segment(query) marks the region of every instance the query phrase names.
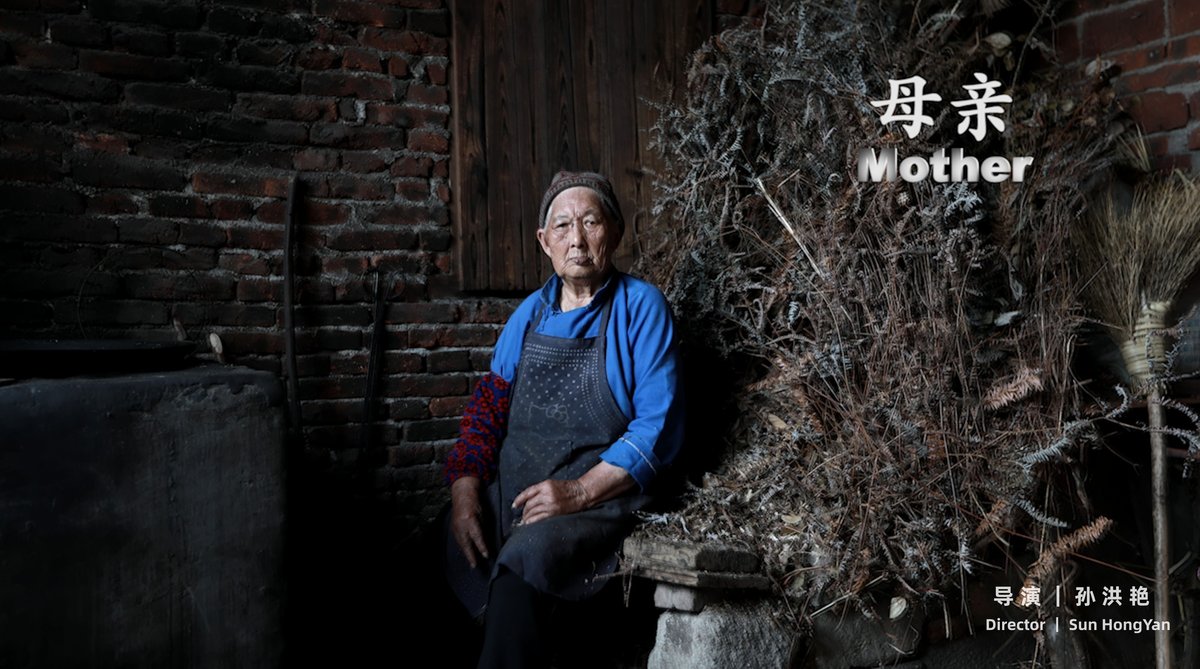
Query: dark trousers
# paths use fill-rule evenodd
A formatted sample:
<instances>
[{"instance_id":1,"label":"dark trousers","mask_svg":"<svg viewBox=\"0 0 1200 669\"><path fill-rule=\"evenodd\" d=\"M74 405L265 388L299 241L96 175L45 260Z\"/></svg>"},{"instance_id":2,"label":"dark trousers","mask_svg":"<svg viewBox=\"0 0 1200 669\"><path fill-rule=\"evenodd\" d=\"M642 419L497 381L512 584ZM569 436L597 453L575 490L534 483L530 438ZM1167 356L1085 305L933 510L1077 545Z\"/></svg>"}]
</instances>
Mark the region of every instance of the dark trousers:
<instances>
[{"instance_id":1,"label":"dark trousers","mask_svg":"<svg viewBox=\"0 0 1200 669\"><path fill-rule=\"evenodd\" d=\"M547 630L550 613L554 603L553 598L538 591L509 570L503 568L491 584L488 604L484 617L484 638L478 669L541 669L549 667L551 653Z\"/></svg>"}]
</instances>

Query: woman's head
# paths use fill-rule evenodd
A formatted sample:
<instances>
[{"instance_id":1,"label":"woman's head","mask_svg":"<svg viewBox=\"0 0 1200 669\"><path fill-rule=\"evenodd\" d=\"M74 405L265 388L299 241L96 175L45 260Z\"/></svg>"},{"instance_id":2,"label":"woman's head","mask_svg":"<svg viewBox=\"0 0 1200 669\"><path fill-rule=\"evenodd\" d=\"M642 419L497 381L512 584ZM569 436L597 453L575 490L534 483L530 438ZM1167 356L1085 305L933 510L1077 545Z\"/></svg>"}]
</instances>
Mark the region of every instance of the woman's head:
<instances>
[{"instance_id":1,"label":"woman's head","mask_svg":"<svg viewBox=\"0 0 1200 669\"><path fill-rule=\"evenodd\" d=\"M612 256L623 237L624 221L610 183L606 178L599 174L560 172L554 179L543 200L541 211L541 226L537 234L539 242L552 263L555 273L565 281L586 284L600 283L612 268Z\"/></svg>"}]
</instances>

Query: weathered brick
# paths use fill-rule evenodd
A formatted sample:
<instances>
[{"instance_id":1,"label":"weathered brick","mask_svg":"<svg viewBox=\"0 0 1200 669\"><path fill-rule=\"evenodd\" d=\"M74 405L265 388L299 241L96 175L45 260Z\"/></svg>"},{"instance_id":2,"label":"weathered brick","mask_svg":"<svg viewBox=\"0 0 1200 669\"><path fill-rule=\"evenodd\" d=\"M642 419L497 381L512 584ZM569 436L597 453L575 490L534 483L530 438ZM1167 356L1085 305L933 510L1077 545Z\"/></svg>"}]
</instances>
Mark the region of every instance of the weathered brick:
<instances>
[{"instance_id":1,"label":"weathered brick","mask_svg":"<svg viewBox=\"0 0 1200 669\"><path fill-rule=\"evenodd\" d=\"M381 172L386 171L390 157L390 152L374 151L344 151L341 160L344 170L361 173Z\"/></svg>"},{"instance_id":2,"label":"weathered brick","mask_svg":"<svg viewBox=\"0 0 1200 669\"><path fill-rule=\"evenodd\" d=\"M277 325L277 308L258 305L245 305L233 303L217 304L193 303L177 303L173 310L174 317L178 318L184 325L195 324L247 327L273 327Z\"/></svg>"},{"instance_id":3,"label":"weathered brick","mask_svg":"<svg viewBox=\"0 0 1200 669\"><path fill-rule=\"evenodd\" d=\"M446 439L451 439L457 436L459 419L436 418L428 420L409 422L405 427L404 435L406 440L412 442L425 442ZM436 483L436 477L432 483Z\"/></svg>"},{"instance_id":4,"label":"weathered brick","mask_svg":"<svg viewBox=\"0 0 1200 669\"><path fill-rule=\"evenodd\" d=\"M285 119L300 121L332 120L336 119L336 106L333 100L317 98L302 98L293 96L249 94L240 94L235 109L238 113L266 118Z\"/></svg>"},{"instance_id":5,"label":"weathered brick","mask_svg":"<svg viewBox=\"0 0 1200 669\"><path fill-rule=\"evenodd\" d=\"M308 198L302 198L297 211L297 218L303 226L322 225L339 225L348 221L351 214L351 209L342 204L322 202ZM283 223L286 213L286 202L282 201L266 202L256 210L255 217L259 220L266 223Z\"/></svg>"},{"instance_id":6,"label":"weathered brick","mask_svg":"<svg viewBox=\"0 0 1200 669\"><path fill-rule=\"evenodd\" d=\"M449 99L449 92L447 86L427 85L414 83L408 86L405 98L410 103L430 105L444 105L448 103Z\"/></svg>"},{"instance_id":7,"label":"weathered brick","mask_svg":"<svg viewBox=\"0 0 1200 669\"><path fill-rule=\"evenodd\" d=\"M355 149L384 149L405 146L405 132L400 129L364 126L360 127L341 124L314 124L310 130L310 142L316 145Z\"/></svg>"},{"instance_id":8,"label":"weathered brick","mask_svg":"<svg viewBox=\"0 0 1200 669\"><path fill-rule=\"evenodd\" d=\"M160 219L138 218L122 218L117 221L118 240L124 243L174 244L178 236L178 227L176 222Z\"/></svg>"},{"instance_id":9,"label":"weathered brick","mask_svg":"<svg viewBox=\"0 0 1200 669\"><path fill-rule=\"evenodd\" d=\"M166 80L186 80L190 75L190 67L187 62L132 54L103 51L80 50L78 63L80 69L111 77L144 79L161 81Z\"/></svg>"},{"instance_id":10,"label":"weathered brick","mask_svg":"<svg viewBox=\"0 0 1200 669\"><path fill-rule=\"evenodd\" d=\"M69 120L69 116L65 108L60 105L50 107L42 103L18 97L5 97L0 99L0 120L9 121L36 121L41 123L64 124Z\"/></svg>"},{"instance_id":11,"label":"weathered brick","mask_svg":"<svg viewBox=\"0 0 1200 669\"><path fill-rule=\"evenodd\" d=\"M435 345L440 346L460 346L464 347L477 346L489 346L494 345L499 331L497 327L485 325L461 325L451 328L436 328ZM411 342L415 333L410 333Z\"/></svg>"},{"instance_id":12,"label":"weathered brick","mask_svg":"<svg viewBox=\"0 0 1200 669\"><path fill-rule=\"evenodd\" d=\"M449 119L449 112L443 108L417 107L408 106L407 109L407 114L412 123L413 127L428 126L432 126L440 129L444 129L448 127Z\"/></svg>"},{"instance_id":13,"label":"weathered brick","mask_svg":"<svg viewBox=\"0 0 1200 669\"><path fill-rule=\"evenodd\" d=\"M346 174L333 174L328 178L329 192L328 197L343 199L364 200L378 200L391 199L394 193L393 187L390 181L385 178L360 177Z\"/></svg>"},{"instance_id":14,"label":"weathered brick","mask_svg":"<svg viewBox=\"0 0 1200 669\"><path fill-rule=\"evenodd\" d=\"M387 60L387 71L389 75L399 78L405 78L409 76L410 72L410 66L408 60L402 56L396 56Z\"/></svg>"},{"instance_id":15,"label":"weathered brick","mask_svg":"<svg viewBox=\"0 0 1200 669\"><path fill-rule=\"evenodd\" d=\"M448 214L443 207L432 207L416 204L399 204L386 207L379 210L370 218L371 222L384 225L417 225L429 223L443 225L448 223Z\"/></svg>"},{"instance_id":16,"label":"weathered brick","mask_svg":"<svg viewBox=\"0 0 1200 669\"><path fill-rule=\"evenodd\" d=\"M203 133L202 117L195 114L161 108L130 108L110 106L99 106L84 109L80 115L82 120L92 129L118 131L141 135L189 138L200 138Z\"/></svg>"},{"instance_id":17,"label":"weathered brick","mask_svg":"<svg viewBox=\"0 0 1200 669\"><path fill-rule=\"evenodd\" d=\"M75 50L67 46L49 43L26 41L22 40L11 43L12 52L15 63L19 66L34 69L52 69L65 70L74 69L76 60Z\"/></svg>"},{"instance_id":18,"label":"weathered brick","mask_svg":"<svg viewBox=\"0 0 1200 669\"><path fill-rule=\"evenodd\" d=\"M492 355L492 351L488 349L472 349L471 354L472 371L481 372L490 371Z\"/></svg>"},{"instance_id":19,"label":"weathered brick","mask_svg":"<svg viewBox=\"0 0 1200 669\"><path fill-rule=\"evenodd\" d=\"M246 353L269 354L282 354L284 347L281 333L240 331L234 331L225 331L219 333L227 357L235 357ZM301 379L302 390L305 380Z\"/></svg>"},{"instance_id":20,"label":"weathered brick","mask_svg":"<svg viewBox=\"0 0 1200 669\"><path fill-rule=\"evenodd\" d=\"M192 178L192 186L195 192L202 193L219 193L249 195L263 197L286 197L288 192L289 180L284 178L274 177L260 177L246 174L197 172Z\"/></svg>"},{"instance_id":21,"label":"weathered brick","mask_svg":"<svg viewBox=\"0 0 1200 669\"><path fill-rule=\"evenodd\" d=\"M1170 19L1169 32L1173 35L1182 35L1200 30L1200 7L1192 2L1172 2L1169 6Z\"/></svg>"},{"instance_id":22,"label":"weathered brick","mask_svg":"<svg viewBox=\"0 0 1200 669\"><path fill-rule=\"evenodd\" d=\"M392 467L406 467L414 465L429 464L433 462L433 448L427 443L406 443L401 445L389 447L387 451L387 464Z\"/></svg>"},{"instance_id":23,"label":"weathered brick","mask_svg":"<svg viewBox=\"0 0 1200 669\"><path fill-rule=\"evenodd\" d=\"M9 68L0 69L0 93L24 95L37 94L70 100L91 100L111 102L118 98L121 88L116 82L88 73L41 71L36 72Z\"/></svg>"},{"instance_id":24,"label":"weathered brick","mask_svg":"<svg viewBox=\"0 0 1200 669\"><path fill-rule=\"evenodd\" d=\"M267 120L226 116L210 116L206 131L207 137L214 140L245 143L258 142L297 145L307 142L308 129L299 122L275 120ZM290 159L284 161L290 164Z\"/></svg>"},{"instance_id":25,"label":"weathered brick","mask_svg":"<svg viewBox=\"0 0 1200 669\"><path fill-rule=\"evenodd\" d=\"M423 179L418 179L406 178L404 179L397 179L395 183L395 191L402 199L414 202L421 202L427 200L430 195L430 185L428 181Z\"/></svg>"},{"instance_id":26,"label":"weathered brick","mask_svg":"<svg viewBox=\"0 0 1200 669\"><path fill-rule=\"evenodd\" d=\"M90 214L101 215L134 214L140 212L140 206L128 193L108 191L87 197L86 212Z\"/></svg>"},{"instance_id":27,"label":"weathered brick","mask_svg":"<svg viewBox=\"0 0 1200 669\"><path fill-rule=\"evenodd\" d=\"M298 75L289 70L256 66L238 66L217 64L209 67L206 78L215 86L237 90L257 92L293 93L299 90L300 80Z\"/></svg>"},{"instance_id":28,"label":"weathered brick","mask_svg":"<svg viewBox=\"0 0 1200 669\"><path fill-rule=\"evenodd\" d=\"M462 415L470 399L470 396L458 396L456 397L447 397L431 398L429 405L429 410L430 414L436 417L458 417Z\"/></svg>"},{"instance_id":29,"label":"weathered brick","mask_svg":"<svg viewBox=\"0 0 1200 669\"><path fill-rule=\"evenodd\" d=\"M38 157L10 156L0 160L0 180L49 183L59 181L64 172L61 161L57 159Z\"/></svg>"},{"instance_id":30,"label":"weathered brick","mask_svg":"<svg viewBox=\"0 0 1200 669\"><path fill-rule=\"evenodd\" d=\"M451 302L419 302L415 303L393 303L388 305L387 318L390 323L453 323L458 321L460 317L460 312L458 304Z\"/></svg>"},{"instance_id":31,"label":"weathered brick","mask_svg":"<svg viewBox=\"0 0 1200 669\"><path fill-rule=\"evenodd\" d=\"M1120 85L1130 92L1139 92L1192 83L1200 79L1200 63L1194 62L1171 62L1150 70L1145 70L1123 74L1118 80Z\"/></svg>"},{"instance_id":32,"label":"weathered brick","mask_svg":"<svg viewBox=\"0 0 1200 669\"><path fill-rule=\"evenodd\" d=\"M159 269L182 270L211 270L216 266L214 249L192 248L180 250L164 248L162 246L146 247L124 246L118 252L110 254L105 261L105 267L114 270L136 270Z\"/></svg>"},{"instance_id":33,"label":"weathered brick","mask_svg":"<svg viewBox=\"0 0 1200 669\"><path fill-rule=\"evenodd\" d=\"M228 53L229 45L225 39L211 33L201 32L199 33L180 33L175 36L175 47L178 55L186 57L204 58L214 60L224 57Z\"/></svg>"},{"instance_id":34,"label":"weathered brick","mask_svg":"<svg viewBox=\"0 0 1200 669\"><path fill-rule=\"evenodd\" d=\"M253 12L227 7L215 7L208 13L207 27L211 32L242 36L252 36L258 34L262 27L262 21L259 15Z\"/></svg>"},{"instance_id":35,"label":"weathered brick","mask_svg":"<svg viewBox=\"0 0 1200 669\"><path fill-rule=\"evenodd\" d=\"M449 139L442 133L433 130L419 129L409 131L407 147L411 150L418 152L425 152L439 154L446 154L449 150Z\"/></svg>"},{"instance_id":36,"label":"weathered brick","mask_svg":"<svg viewBox=\"0 0 1200 669\"><path fill-rule=\"evenodd\" d=\"M303 75L301 86L302 93L309 95L344 97L353 97L361 99L390 100L395 98L395 85L390 77L365 73L323 72L308 72Z\"/></svg>"},{"instance_id":37,"label":"weathered brick","mask_svg":"<svg viewBox=\"0 0 1200 669\"><path fill-rule=\"evenodd\" d=\"M316 0L315 7L315 13L319 16L328 17L338 21L383 27L396 28L403 27L406 21L407 13L402 9L384 6L374 2L356 2L344 0Z\"/></svg>"},{"instance_id":38,"label":"weathered brick","mask_svg":"<svg viewBox=\"0 0 1200 669\"><path fill-rule=\"evenodd\" d=\"M361 418L362 408L362 401L356 398L352 399L329 400L325 399L307 401L304 406L304 416L306 423L317 425L339 424L356 421Z\"/></svg>"},{"instance_id":39,"label":"weathered brick","mask_svg":"<svg viewBox=\"0 0 1200 669\"><path fill-rule=\"evenodd\" d=\"M305 305L296 309L295 315L297 326L302 327L343 326L363 326L371 323L371 315L369 309L364 306L356 305L325 305L315 306Z\"/></svg>"},{"instance_id":40,"label":"weathered brick","mask_svg":"<svg viewBox=\"0 0 1200 669\"><path fill-rule=\"evenodd\" d=\"M398 398L388 397L386 403L389 417L393 420L414 420L428 418L430 415L428 411L428 400L415 398Z\"/></svg>"},{"instance_id":41,"label":"weathered brick","mask_svg":"<svg viewBox=\"0 0 1200 669\"><path fill-rule=\"evenodd\" d=\"M45 23L42 16L31 13L3 11L0 14L0 33L6 33L24 35L31 37L39 37L43 34Z\"/></svg>"},{"instance_id":42,"label":"weathered brick","mask_svg":"<svg viewBox=\"0 0 1200 669\"><path fill-rule=\"evenodd\" d=\"M132 104L168 107L201 111L218 111L230 109L232 98L228 92L220 90L206 88L191 84L130 83L125 88L125 100Z\"/></svg>"},{"instance_id":43,"label":"weathered brick","mask_svg":"<svg viewBox=\"0 0 1200 669\"><path fill-rule=\"evenodd\" d=\"M221 247L227 243L227 233L225 229L208 222L200 223L183 222L179 224L179 232L178 243L187 245L211 247Z\"/></svg>"},{"instance_id":44,"label":"weathered brick","mask_svg":"<svg viewBox=\"0 0 1200 669\"><path fill-rule=\"evenodd\" d=\"M79 193L59 187L0 184L0 210L74 214L82 213L84 209L84 199Z\"/></svg>"},{"instance_id":45,"label":"weathered brick","mask_svg":"<svg viewBox=\"0 0 1200 669\"><path fill-rule=\"evenodd\" d=\"M172 54L173 48L173 37L163 32L148 30L125 26L113 26L112 31L112 43L117 49L150 56L168 56Z\"/></svg>"},{"instance_id":46,"label":"weathered brick","mask_svg":"<svg viewBox=\"0 0 1200 669\"><path fill-rule=\"evenodd\" d=\"M452 243L452 235L450 230L443 227L437 228L426 228L421 230L419 236L419 244L421 249L427 251L447 251L451 249Z\"/></svg>"},{"instance_id":47,"label":"weathered brick","mask_svg":"<svg viewBox=\"0 0 1200 669\"><path fill-rule=\"evenodd\" d=\"M470 351L461 349L459 350L436 350L429 353L427 364L428 371L435 373L471 371Z\"/></svg>"},{"instance_id":48,"label":"weathered brick","mask_svg":"<svg viewBox=\"0 0 1200 669\"><path fill-rule=\"evenodd\" d=\"M78 183L92 186L133 188L155 190L180 190L187 181L186 176L181 171L159 161L148 160L126 155L100 154L74 156L72 160L71 176Z\"/></svg>"},{"instance_id":49,"label":"weathered brick","mask_svg":"<svg viewBox=\"0 0 1200 669\"><path fill-rule=\"evenodd\" d=\"M261 252L227 252L221 254L218 259L217 266L222 269L241 275L251 275L264 276L271 275L277 272L278 266L283 261Z\"/></svg>"},{"instance_id":50,"label":"weathered brick","mask_svg":"<svg viewBox=\"0 0 1200 669\"><path fill-rule=\"evenodd\" d=\"M338 330L326 328L317 331L315 338L317 346L321 349L330 351L347 350L353 350L362 348L362 334L359 329L351 330Z\"/></svg>"},{"instance_id":51,"label":"weathered brick","mask_svg":"<svg viewBox=\"0 0 1200 669\"><path fill-rule=\"evenodd\" d=\"M440 37L450 37L450 17L447 11L411 11L409 15L409 29Z\"/></svg>"},{"instance_id":52,"label":"weathered brick","mask_svg":"<svg viewBox=\"0 0 1200 669\"><path fill-rule=\"evenodd\" d=\"M384 28L369 28L364 31L362 37L362 45L384 51L400 52L413 55L428 55L445 56L448 52L448 39L433 36L425 33L410 31L401 31Z\"/></svg>"},{"instance_id":53,"label":"weathered brick","mask_svg":"<svg viewBox=\"0 0 1200 669\"><path fill-rule=\"evenodd\" d=\"M463 304L463 315L462 322L467 323L490 324L504 324L519 305L520 300L497 300L485 300Z\"/></svg>"},{"instance_id":54,"label":"weathered brick","mask_svg":"<svg viewBox=\"0 0 1200 669\"><path fill-rule=\"evenodd\" d=\"M249 201L240 199L223 198L212 200L209 205L212 215L215 219L222 220L248 220L253 218L255 210L253 203Z\"/></svg>"},{"instance_id":55,"label":"weathered brick","mask_svg":"<svg viewBox=\"0 0 1200 669\"><path fill-rule=\"evenodd\" d=\"M252 41L239 43L235 50L236 57L240 63L251 65L276 66L283 64L290 58L295 51L295 47L285 42L266 40L256 40Z\"/></svg>"},{"instance_id":56,"label":"weathered brick","mask_svg":"<svg viewBox=\"0 0 1200 669\"><path fill-rule=\"evenodd\" d=\"M244 248L264 250L272 250L281 249L283 245L283 230L276 228L252 227L240 225L228 227L227 235L229 248Z\"/></svg>"},{"instance_id":57,"label":"weathered brick","mask_svg":"<svg viewBox=\"0 0 1200 669\"><path fill-rule=\"evenodd\" d=\"M401 128L407 128L415 126L411 109L405 105L372 103L367 106L367 122L372 124L379 125L393 126Z\"/></svg>"},{"instance_id":58,"label":"weathered brick","mask_svg":"<svg viewBox=\"0 0 1200 669\"><path fill-rule=\"evenodd\" d=\"M278 281L272 281L268 279L242 278L237 282L236 299L242 302L278 302L282 300L282 283Z\"/></svg>"},{"instance_id":59,"label":"weathered brick","mask_svg":"<svg viewBox=\"0 0 1200 669\"><path fill-rule=\"evenodd\" d=\"M345 274L360 275L366 272L369 267L367 258L360 256L330 256L322 259L321 264L321 272L327 275Z\"/></svg>"},{"instance_id":60,"label":"weathered brick","mask_svg":"<svg viewBox=\"0 0 1200 669\"><path fill-rule=\"evenodd\" d=\"M1140 124L1144 132L1151 133L1180 128L1186 125L1188 121L1188 110L1186 98L1182 94L1176 93L1151 92L1140 95L1138 101L1133 110L1133 116Z\"/></svg>"},{"instance_id":61,"label":"weathered brick","mask_svg":"<svg viewBox=\"0 0 1200 669\"><path fill-rule=\"evenodd\" d=\"M235 294L235 279L231 277L199 273L189 273L185 280L173 273L149 272L130 272L125 275L124 290L130 297L163 300L192 299L204 299L216 301L232 300Z\"/></svg>"},{"instance_id":62,"label":"weathered brick","mask_svg":"<svg viewBox=\"0 0 1200 669\"><path fill-rule=\"evenodd\" d=\"M467 393L467 376L458 374L401 374L388 377L386 384L388 395L415 397L430 397L460 395Z\"/></svg>"},{"instance_id":63,"label":"weathered brick","mask_svg":"<svg viewBox=\"0 0 1200 669\"><path fill-rule=\"evenodd\" d=\"M1147 1L1110 11L1091 14L1083 17L1081 45L1083 56L1088 58L1103 53L1147 44L1164 39L1165 35L1163 3L1156 0Z\"/></svg>"},{"instance_id":64,"label":"weathered brick","mask_svg":"<svg viewBox=\"0 0 1200 669\"><path fill-rule=\"evenodd\" d=\"M395 229L363 229L359 228L341 229L333 233L327 241L327 246L332 249L342 251L370 251L412 249L416 244L416 232L406 227Z\"/></svg>"},{"instance_id":65,"label":"weathered brick","mask_svg":"<svg viewBox=\"0 0 1200 669\"><path fill-rule=\"evenodd\" d=\"M156 0L88 0L88 11L94 18L135 23L150 23L177 29L190 29L199 25L202 13L194 3L185 1L164 3Z\"/></svg>"},{"instance_id":66,"label":"weathered brick","mask_svg":"<svg viewBox=\"0 0 1200 669\"><path fill-rule=\"evenodd\" d=\"M273 13L263 14L260 33L263 37L276 38L292 43L303 43L309 41L312 37L312 31L305 20L297 17L285 16ZM271 4L272 9L278 10L278 5Z\"/></svg>"},{"instance_id":67,"label":"weathered brick","mask_svg":"<svg viewBox=\"0 0 1200 669\"><path fill-rule=\"evenodd\" d=\"M343 52L343 67L348 70L355 70L376 73L382 73L384 70L384 61L378 52L373 50L351 48L347 49Z\"/></svg>"},{"instance_id":68,"label":"weathered brick","mask_svg":"<svg viewBox=\"0 0 1200 669\"><path fill-rule=\"evenodd\" d=\"M447 69L445 63L435 62L431 62L426 65L426 75L430 83L439 86L444 86L448 84Z\"/></svg>"},{"instance_id":69,"label":"weathered brick","mask_svg":"<svg viewBox=\"0 0 1200 669\"><path fill-rule=\"evenodd\" d=\"M308 70L328 70L340 67L342 58L340 52L322 44L309 46L298 55L296 61L297 67Z\"/></svg>"},{"instance_id":70,"label":"weathered brick","mask_svg":"<svg viewBox=\"0 0 1200 669\"><path fill-rule=\"evenodd\" d=\"M127 139L122 136L106 133L78 132L75 138L75 148L84 149L89 152L100 154L124 155L130 153L130 147Z\"/></svg>"},{"instance_id":71,"label":"weathered brick","mask_svg":"<svg viewBox=\"0 0 1200 669\"><path fill-rule=\"evenodd\" d=\"M339 164L339 155L337 151L320 149L303 149L295 153L293 164L295 169L303 171L332 171L337 169Z\"/></svg>"},{"instance_id":72,"label":"weathered brick","mask_svg":"<svg viewBox=\"0 0 1200 669\"><path fill-rule=\"evenodd\" d=\"M70 240L75 243L108 243L115 242L117 238L115 223L111 219L72 215L58 215L45 206L51 200L43 200L43 206L35 208L36 214L25 214L5 215L3 231L14 238L29 241L43 240L48 241ZM9 208L8 187L0 186L0 209Z\"/></svg>"},{"instance_id":73,"label":"weathered brick","mask_svg":"<svg viewBox=\"0 0 1200 669\"><path fill-rule=\"evenodd\" d=\"M331 374L330 355L323 353L297 356L297 368L298 376L312 377L317 376L327 376ZM282 322L282 315L277 315L277 322Z\"/></svg>"},{"instance_id":74,"label":"weathered brick","mask_svg":"<svg viewBox=\"0 0 1200 669\"><path fill-rule=\"evenodd\" d=\"M393 163L391 170L392 176L399 177L419 177L428 178L432 172L433 160L427 156L417 156L407 155L399 158Z\"/></svg>"}]
</instances>

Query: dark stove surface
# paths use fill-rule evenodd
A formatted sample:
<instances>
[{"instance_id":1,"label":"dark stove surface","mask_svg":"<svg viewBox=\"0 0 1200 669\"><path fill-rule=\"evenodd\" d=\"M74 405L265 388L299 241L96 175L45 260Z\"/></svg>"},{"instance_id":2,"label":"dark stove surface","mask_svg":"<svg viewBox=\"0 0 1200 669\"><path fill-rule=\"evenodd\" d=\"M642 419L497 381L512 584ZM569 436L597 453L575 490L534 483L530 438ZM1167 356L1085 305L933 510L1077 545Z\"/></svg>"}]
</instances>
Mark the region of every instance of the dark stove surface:
<instances>
[{"instance_id":1,"label":"dark stove surface","mask_svg":"<svg viewBox=\"0 0 1200 669\"><path fill-rule=\"evenodd\" d=\"M0 340L0 377L16 378L47 377L156 371L182 368L191 364L190 357L196 346L190 342L113 339L18 339L14 340Z\"/></svg>"}]
</instances>

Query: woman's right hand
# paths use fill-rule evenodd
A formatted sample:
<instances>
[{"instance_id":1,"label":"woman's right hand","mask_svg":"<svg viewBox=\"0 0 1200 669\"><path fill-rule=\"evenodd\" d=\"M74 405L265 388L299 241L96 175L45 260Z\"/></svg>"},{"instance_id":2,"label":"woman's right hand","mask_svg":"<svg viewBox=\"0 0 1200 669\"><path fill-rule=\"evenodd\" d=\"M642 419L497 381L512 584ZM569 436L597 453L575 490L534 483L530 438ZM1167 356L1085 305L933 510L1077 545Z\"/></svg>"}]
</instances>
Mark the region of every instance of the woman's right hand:
<instances>
[{"instance_id":1,"label":"woman's right hand","mask_svg":"<svg viewBox=\"0 0 1200 669\"><path fill-rule=\"evenodd\" d=\"M480 521L482 511L479 498L482 482L478 477L463 477L454 481L451 487L451 530L457 543L471 567L475 568L478 563L478 555L487 560L489 556Z\"/></svg>"}]
</instances>

